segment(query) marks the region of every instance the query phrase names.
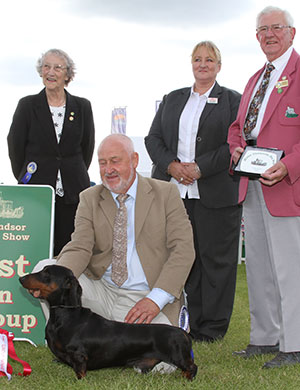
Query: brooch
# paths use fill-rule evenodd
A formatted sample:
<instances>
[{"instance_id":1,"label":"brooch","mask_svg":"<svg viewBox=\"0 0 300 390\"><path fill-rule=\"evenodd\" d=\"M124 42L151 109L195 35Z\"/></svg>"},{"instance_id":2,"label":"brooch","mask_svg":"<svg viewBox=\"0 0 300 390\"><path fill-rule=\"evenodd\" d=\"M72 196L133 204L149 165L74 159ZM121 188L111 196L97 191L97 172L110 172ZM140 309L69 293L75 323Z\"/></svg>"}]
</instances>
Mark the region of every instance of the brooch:
<instances>
[{"instance_id":1,"label":"brooch","mask_svg":"<svg viewBox=\"0 0 300 390\"><path fill-rule=\"evenodd\" d=\"M284 77L283 75L282 80L278 81L276 85L277 91L280 95L283 91L282 87L283 88L288 86L288 81L285 75Z\"/></svg>"},{"instance_id":2,"label":"brooch","mask_svg":"<svg viewBox=\"0 0 300 390\"><path fill-rule=\"evenodd\" d=\"M70 121L72 121L76 118L74 118L75 113L73 112L71 112L69 118Z\"/></svg>"}]
</instances>

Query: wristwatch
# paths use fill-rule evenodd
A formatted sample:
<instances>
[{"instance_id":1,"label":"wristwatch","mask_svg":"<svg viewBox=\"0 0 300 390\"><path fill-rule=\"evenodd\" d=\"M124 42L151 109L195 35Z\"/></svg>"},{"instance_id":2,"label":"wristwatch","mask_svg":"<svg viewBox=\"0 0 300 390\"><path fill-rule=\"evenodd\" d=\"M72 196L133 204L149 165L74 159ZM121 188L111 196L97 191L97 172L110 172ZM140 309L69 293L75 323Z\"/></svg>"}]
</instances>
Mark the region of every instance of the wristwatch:
<instances>
[{"instance_id":1,"label":"wristwatch","mask_svg":"<svg viewBox=\"0 0 300 390\"><path fill-rule=\"evenodd\" d=\"M195 165L196 163L195 168L196 173L201 175L201 172L199 167L196 162Z\"/></svg>"}]
</instances>

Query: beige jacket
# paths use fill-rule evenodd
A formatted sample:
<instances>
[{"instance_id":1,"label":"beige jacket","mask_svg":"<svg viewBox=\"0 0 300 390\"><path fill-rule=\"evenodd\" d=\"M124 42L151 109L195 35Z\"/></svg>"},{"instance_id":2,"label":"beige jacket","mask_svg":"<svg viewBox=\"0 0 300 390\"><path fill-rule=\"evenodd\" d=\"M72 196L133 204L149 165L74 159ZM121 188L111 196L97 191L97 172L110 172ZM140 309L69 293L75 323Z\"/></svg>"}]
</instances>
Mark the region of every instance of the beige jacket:
<instances>
[{"instance_id":1,"label":"beige jacket","mask_svg":"<svg viewBox=\"0 0 300 390\"><path fill-rule=\"evenodd\" d=\"M163 311L174 325L178 325L178 316L182 301L182 291L195 258L192 229L185 208L176 186L166 182L143 177L139 175L138 180L135 215L135 232L136 248L146 277L150 288L160 288L171 294L176 298L174 304L167 304ZM107 268L111 264L112 258L113 225L117 207L110 192L102 185L97 185L82 192L75 220L75 230L72 236L72 240L65 246L58 258L58 264L71 268L77 278L83 272L89 277L95 279L101 278Z\"/></svg>"}]
</instances>

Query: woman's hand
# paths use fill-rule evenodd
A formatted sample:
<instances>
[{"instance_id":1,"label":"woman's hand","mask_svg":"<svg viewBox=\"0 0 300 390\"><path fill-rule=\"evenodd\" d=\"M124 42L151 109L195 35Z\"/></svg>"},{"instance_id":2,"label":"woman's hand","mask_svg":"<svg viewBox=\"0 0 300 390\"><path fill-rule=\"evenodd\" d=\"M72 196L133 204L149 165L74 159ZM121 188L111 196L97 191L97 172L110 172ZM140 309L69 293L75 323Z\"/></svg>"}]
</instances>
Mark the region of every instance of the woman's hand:
<instances>
[{"instance_id":1,"label":"woman's hand","mask_svg":"<svg viewBox=\"0 0 300 390\"><path fill-rule=\"evenodd\" d=\"M195 180L199 179L201 175L195 168L196 168L196 163L183 163L175 161L174 161L169 164L168 169L168 173L173 177L180 183L187 185L193 184Z\"/></svg>"}]
</instances>

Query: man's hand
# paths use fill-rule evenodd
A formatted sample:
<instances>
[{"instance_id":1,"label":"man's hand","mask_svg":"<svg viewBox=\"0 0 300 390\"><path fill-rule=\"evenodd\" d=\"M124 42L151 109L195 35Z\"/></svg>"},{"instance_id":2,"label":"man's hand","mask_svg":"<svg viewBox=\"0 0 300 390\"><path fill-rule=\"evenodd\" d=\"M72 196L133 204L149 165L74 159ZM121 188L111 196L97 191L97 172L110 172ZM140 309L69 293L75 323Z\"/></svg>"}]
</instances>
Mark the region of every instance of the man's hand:
<instances>
[{"instance_id":1,"label":"man's hand","mask_svg":"<svg viewBox=\"0 0 300 390\"><path fill-rule=\"evenodd\" d=\"M245 150L241 147L237 147L234 151L232 155L232 159L235 165L236 164L237 164L241 156L241 155L244 151Z\"/></svg>"},{"instance_id":2,"label":"man's hand","mask_svg":"<svg viewBox=\"0 0 300 390\"><path fill-rule=\"evenodd\" d=\"M128 313L125 318L125 322L128 323L135 323L135 322L139 324L144 323L148 324L159 314L160 310L160 309L151 299L147 298L143 298L135 304L135 305Z\"/></svg>"},{"instance_id":3,"label":"man's hand","mask_svg":"<svg viewBox=\"0 0 300 390\"><path fill-rule=\"evenodd\" d=\"M282 180L288 173L288 171L285 165L282 161L279 161L279 162L275 164L266 171L261 175L262 177L258 180L263 184L269 186L271 186Z\"/></svg>"}]
</instances>

